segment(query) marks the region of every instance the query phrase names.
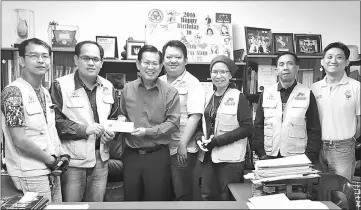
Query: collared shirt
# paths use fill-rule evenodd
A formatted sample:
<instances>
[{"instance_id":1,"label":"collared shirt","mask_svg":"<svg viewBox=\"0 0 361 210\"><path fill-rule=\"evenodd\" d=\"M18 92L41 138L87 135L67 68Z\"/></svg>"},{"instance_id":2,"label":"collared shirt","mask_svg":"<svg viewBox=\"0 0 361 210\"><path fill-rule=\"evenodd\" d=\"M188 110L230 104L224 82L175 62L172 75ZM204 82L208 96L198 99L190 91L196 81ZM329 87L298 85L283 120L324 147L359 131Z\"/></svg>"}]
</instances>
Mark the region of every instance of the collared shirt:
<instances>
[{"instance_id":1,"label":"collared shirt","mask_svg":"<svg viewBox=\"0 0 361 210\"><path fill-rule=\"evenodd\" d=\"M50 91L52 98L54 104L57 105L58 109L55 109L56 117L56 126L60 139L65 140L78 140L87 138L86 131L87 126L82 124L77 123L71 120L64 115L61 111L63 106L63 102L61 88L59 83L56 79L51 86ZM101 87L102 85L97 78L93 89L91 90L85 86L81 79L79 75L79 71L74 72L74 79L75 89L83 88L87 94L89 102L91 106L93 113L94 121L99 124L99 118L97 110L96 99L96 91L97 87ZM117 108L117 104L118 103L113 103L111 114ZM95 147L98 148L100 143L100 138L97 138ZM117 100L114 89L112 89L114 101L116 102Z\"/></svg>"},{"instance_id":2,"label":"collared shirt","mask_svg":"<svg viewBox=\"0 0 361 210\"><path fill-rule=\"evenodd\" d=\"M178 90L179 95L180 99L181 113L183 113L183 116L181 116L181 119L186 119L184 115L189 116L193 114L198 114L202 115L204 110L205 96L204 88L203 87L197 78L185 70L184 72L175 79L171 84L174 87ZM180 129L180 134L176 133L172 135L172 140L179 142L183 134L184 129L186 125L182 125ZM197 148L196 143L188 144L187 149L188 152L194 153L198 151L198 146ZM171 146L170 150L170 154L172 155L177 153L177 146ZM167 73L159 78L161 80L167 83L168 77ZM186 87L187 92L183 91Z\"/></svg>"},{"instance_id":3,"label":"collared shirt","mask_svg":"<svg viewBox=\"0 0 361 210\"><path fill-rule=\"evenodd\" d=\"M310 90L310 103L308 108L306 112L306 124L308 140L305 154L308 156L311 161L317 156L319 149L319 143L321 127L319 118L318 113L317 103L314 94ZM256 151L259 157L265 156L264 143L264 113L262 105L263 103L263 92L262 92L259 99L257 107L255 120L254 123L254 134L253 138L252 149ZM282 110L284 109L284 105L287 101L290 95L294 88L297 84L296 80L293 85L287 89L283 88L279 82L277 89L280 93L282 104Z\"/></svg>"},{"instance_id":4,"label":"collared shirt","mask_svg":"<svg viewBox=\"0 0 361 210\"><path fill-rule=\"evenodd\" d=\"M291 86L287 88L283 88L281 84L282 83L278 83L277 89L280 93L282 104L282 110L283 112L286 102L287 104L288 99L294 88L297 84L297 83L295 80L294 82Z\"/></svg>"},{"instance_id":5,"label":"collared shirt","mask_svg":"<svg viewBox=\"0 0 361 210\"><path fill-rule=\"evenodd\" d=\"M180 105L178 91L173 87L158 79L152 88L146 89L140 77L136 80L125 84L124 88L120 97L120 103L121 105L120 114L126 116L128 120L134 123L135 128L141 127L146 128L146 135L143 137L139 137L128 134L125 135L126 143L129 146L133 148L147 148L156 146L162 144L169 144L171 139L170 138L171 133L179 129L180 119Z\"/></svg>"},{"instance_id":6,"label":"collared shirt","mask_svg":"<svg viewBox=\"0 0 361 210\"><path fill-rule=\"evenodd\" d=\"M186 81L188 85L187 101L185 103L187 107L187 111L188 115L195 114L203 114L204 109L205 97L204 89L198 79L191 74L186 70L172 82L171 85L175 86L183 81ZM162 81L167 82L167 75L164 75L158 78L162 80Z\"/></svg>"},{"instance_id":7,"label":"collared shirt","mask_svg":"<svg viewBox=\"0 0 361 210\"><path fill-rule=\"evenodd\" d=\"M356 116L360 114L360 82L348 77L345 73L339 83L331 86L327 82L327 75L321 80L315 83L311 87L316 97L317 103L319 109L320 118L322 129L322 140L343 140L351 138L355 135L357 122Z\"/></svg>"}]
</instances>

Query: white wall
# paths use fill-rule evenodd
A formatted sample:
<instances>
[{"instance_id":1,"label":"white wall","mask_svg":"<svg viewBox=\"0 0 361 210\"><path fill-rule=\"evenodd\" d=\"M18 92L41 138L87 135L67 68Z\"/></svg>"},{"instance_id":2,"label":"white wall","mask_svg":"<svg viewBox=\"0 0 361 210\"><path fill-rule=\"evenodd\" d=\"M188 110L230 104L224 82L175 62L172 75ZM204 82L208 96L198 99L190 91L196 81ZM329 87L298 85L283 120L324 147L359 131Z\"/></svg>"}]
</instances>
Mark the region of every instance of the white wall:
<instances>
[{"instance_id":1,"label":"white wall","mask_svg":"<svg viewBox=\"0 0 361 210\"><path fill-rule=\"evenodd\" d=\"M198 12L203 11L227 13L232 14L234 49L245 48L244 26L269 28L274 32L307 33L322 34L323 47L331 42L339 41L360 46L360 1L354 1L283 1L201 1L195 2L187 1L89 1L2 1L2 47L9 47L12 43L11 16L12 10L18 8L34 10L35 14L35 36L46 41L48 22L55 21L62 25L77 25L80 29L80 40L95 40L96 35L106 35L117 36L121 51L127 37L144 40L145 36L144 26L147 20L149 11L154 8L165 9L177 9L181 11Z\"/></svg>"}]
</instances>

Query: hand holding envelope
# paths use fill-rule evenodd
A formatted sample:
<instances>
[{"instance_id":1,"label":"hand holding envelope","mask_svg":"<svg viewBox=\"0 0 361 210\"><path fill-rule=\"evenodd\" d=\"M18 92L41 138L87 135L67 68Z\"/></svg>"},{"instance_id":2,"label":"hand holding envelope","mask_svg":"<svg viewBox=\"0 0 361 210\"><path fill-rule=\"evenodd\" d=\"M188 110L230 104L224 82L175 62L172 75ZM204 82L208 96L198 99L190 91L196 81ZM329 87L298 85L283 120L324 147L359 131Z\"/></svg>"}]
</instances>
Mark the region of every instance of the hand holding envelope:
<instances>
[{"instance_id":1,"label":"hand holding envelope","mask_svg":"<svg viewBox=\"0 0 361 210\"><path fill-rule=\"evenodd\" d=\"M100 139L102 143L106 143L113 140L115 136L115 133L113 131L105 130L104 129L103 135L102 133L101 139Z\"/></svg>"},{"instance_id":2,"label":"hand holding envelope","mask_svg":"<svg viewBox=\"0 0 361 210\"><path fill-rule=\"evenodd\" d=\"M106 120L105 124L104 125L105 130L116 132L131 133L134 131L134 123L132 122L125 122L117 120Z\"/></svg>"},{"instance_id":3,"label":"hand holding envelope","mask_svg":"<svg viewBox=\"0 0 361 210\"><path fill-rule=\"evenodd\" d=\"M205 139L204 135L203 137L202 135L202 141L198 140L197 143L199 147L201 150L206 152L209 151L206 147L208 143L210 143L212 139L214 136L215 135L211 135L209 139Z\"/></svg>"}]
</instances>

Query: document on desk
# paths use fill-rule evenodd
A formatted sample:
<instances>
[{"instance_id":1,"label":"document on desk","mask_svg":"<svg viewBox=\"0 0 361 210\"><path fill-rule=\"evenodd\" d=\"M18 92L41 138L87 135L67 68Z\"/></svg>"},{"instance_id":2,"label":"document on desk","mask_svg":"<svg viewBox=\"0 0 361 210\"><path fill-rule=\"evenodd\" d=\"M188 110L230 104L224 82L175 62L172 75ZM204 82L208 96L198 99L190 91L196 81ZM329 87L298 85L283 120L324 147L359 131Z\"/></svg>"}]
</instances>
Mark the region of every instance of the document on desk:
<instances>
[{"instance_id":1,"label":"document on desk","mask_svg":"<svg viewBox=\"0 0 361 210\"><path fill-rule=\"evenodd\" d=\"M254 197L247 199L249 200L251 205L248 206L255 208L253 209L290 209L290 201L287 196L283 193L279 193L281 194L276 194L261 196Z\"/></svg>"},{"instance_id":2,"label":"document on desk","mask_svg":"<svg viewBox=\"0 0 361 210\"><path fill-rule=\"evenodd\" d=\"M105 121L107 122L103 123L104 129L111 131L116 132L130 133L134 131L134 123L132 122L125 122L114 120L107 120Z\"/></svg>"},{"instance_id":3,"label":"document on desk","mask_svg":"<svg viewBox=\"0 0 361 210\"><path fill-rule=\"evenodd\" d=\"M329 209L326 205L319 201L303 200L291 200L290 202L298 209Z\"/></svg>"},{"instance_id":4,"label":"document on desk","mask_svg":"<svg viewBox=\"0 0 361 210\"><path fill-rule=\"evenodd\" d=\"M303 155L298 155L280 158L275 159L261 160L255 162L255 166L256 170L260 168L266 168L289 167L293 167L298 166L307 165L311 164L311 162L305 154L301 154Z\"/></svg>"}]
</instances>

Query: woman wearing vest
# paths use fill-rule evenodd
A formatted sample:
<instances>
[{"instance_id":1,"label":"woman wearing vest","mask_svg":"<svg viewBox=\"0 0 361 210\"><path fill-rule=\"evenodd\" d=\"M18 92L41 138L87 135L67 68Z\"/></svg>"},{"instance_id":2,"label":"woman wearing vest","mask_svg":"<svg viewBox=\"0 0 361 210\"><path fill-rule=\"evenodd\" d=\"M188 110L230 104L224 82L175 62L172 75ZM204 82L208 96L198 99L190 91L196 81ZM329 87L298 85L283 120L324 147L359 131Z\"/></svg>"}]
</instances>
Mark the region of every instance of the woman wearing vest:
<instances>
[{"instance_id":1,"label":"woman wearing vest","mask_svg":"<svg viewBox=\"0 0 361 210\"><path fill-rule=\"evenodd\" d=\"M241 174L243 172L247 141L247 137L251 136L252 132L252 120L251 111L243 94L238 90L231 87L230 81L238 68L232 60L224 55L219 55L212 60L210 66L210 70L212 82L216 88L215 92L211 95L206 96L206 104L204 114L202 120L203 134L202 141L197 141L201 149L200 158L202 169L202 178L201 195L204 200L229 200L229 194L227 184L240 182Z\"/></svg>"}]
</instances>

